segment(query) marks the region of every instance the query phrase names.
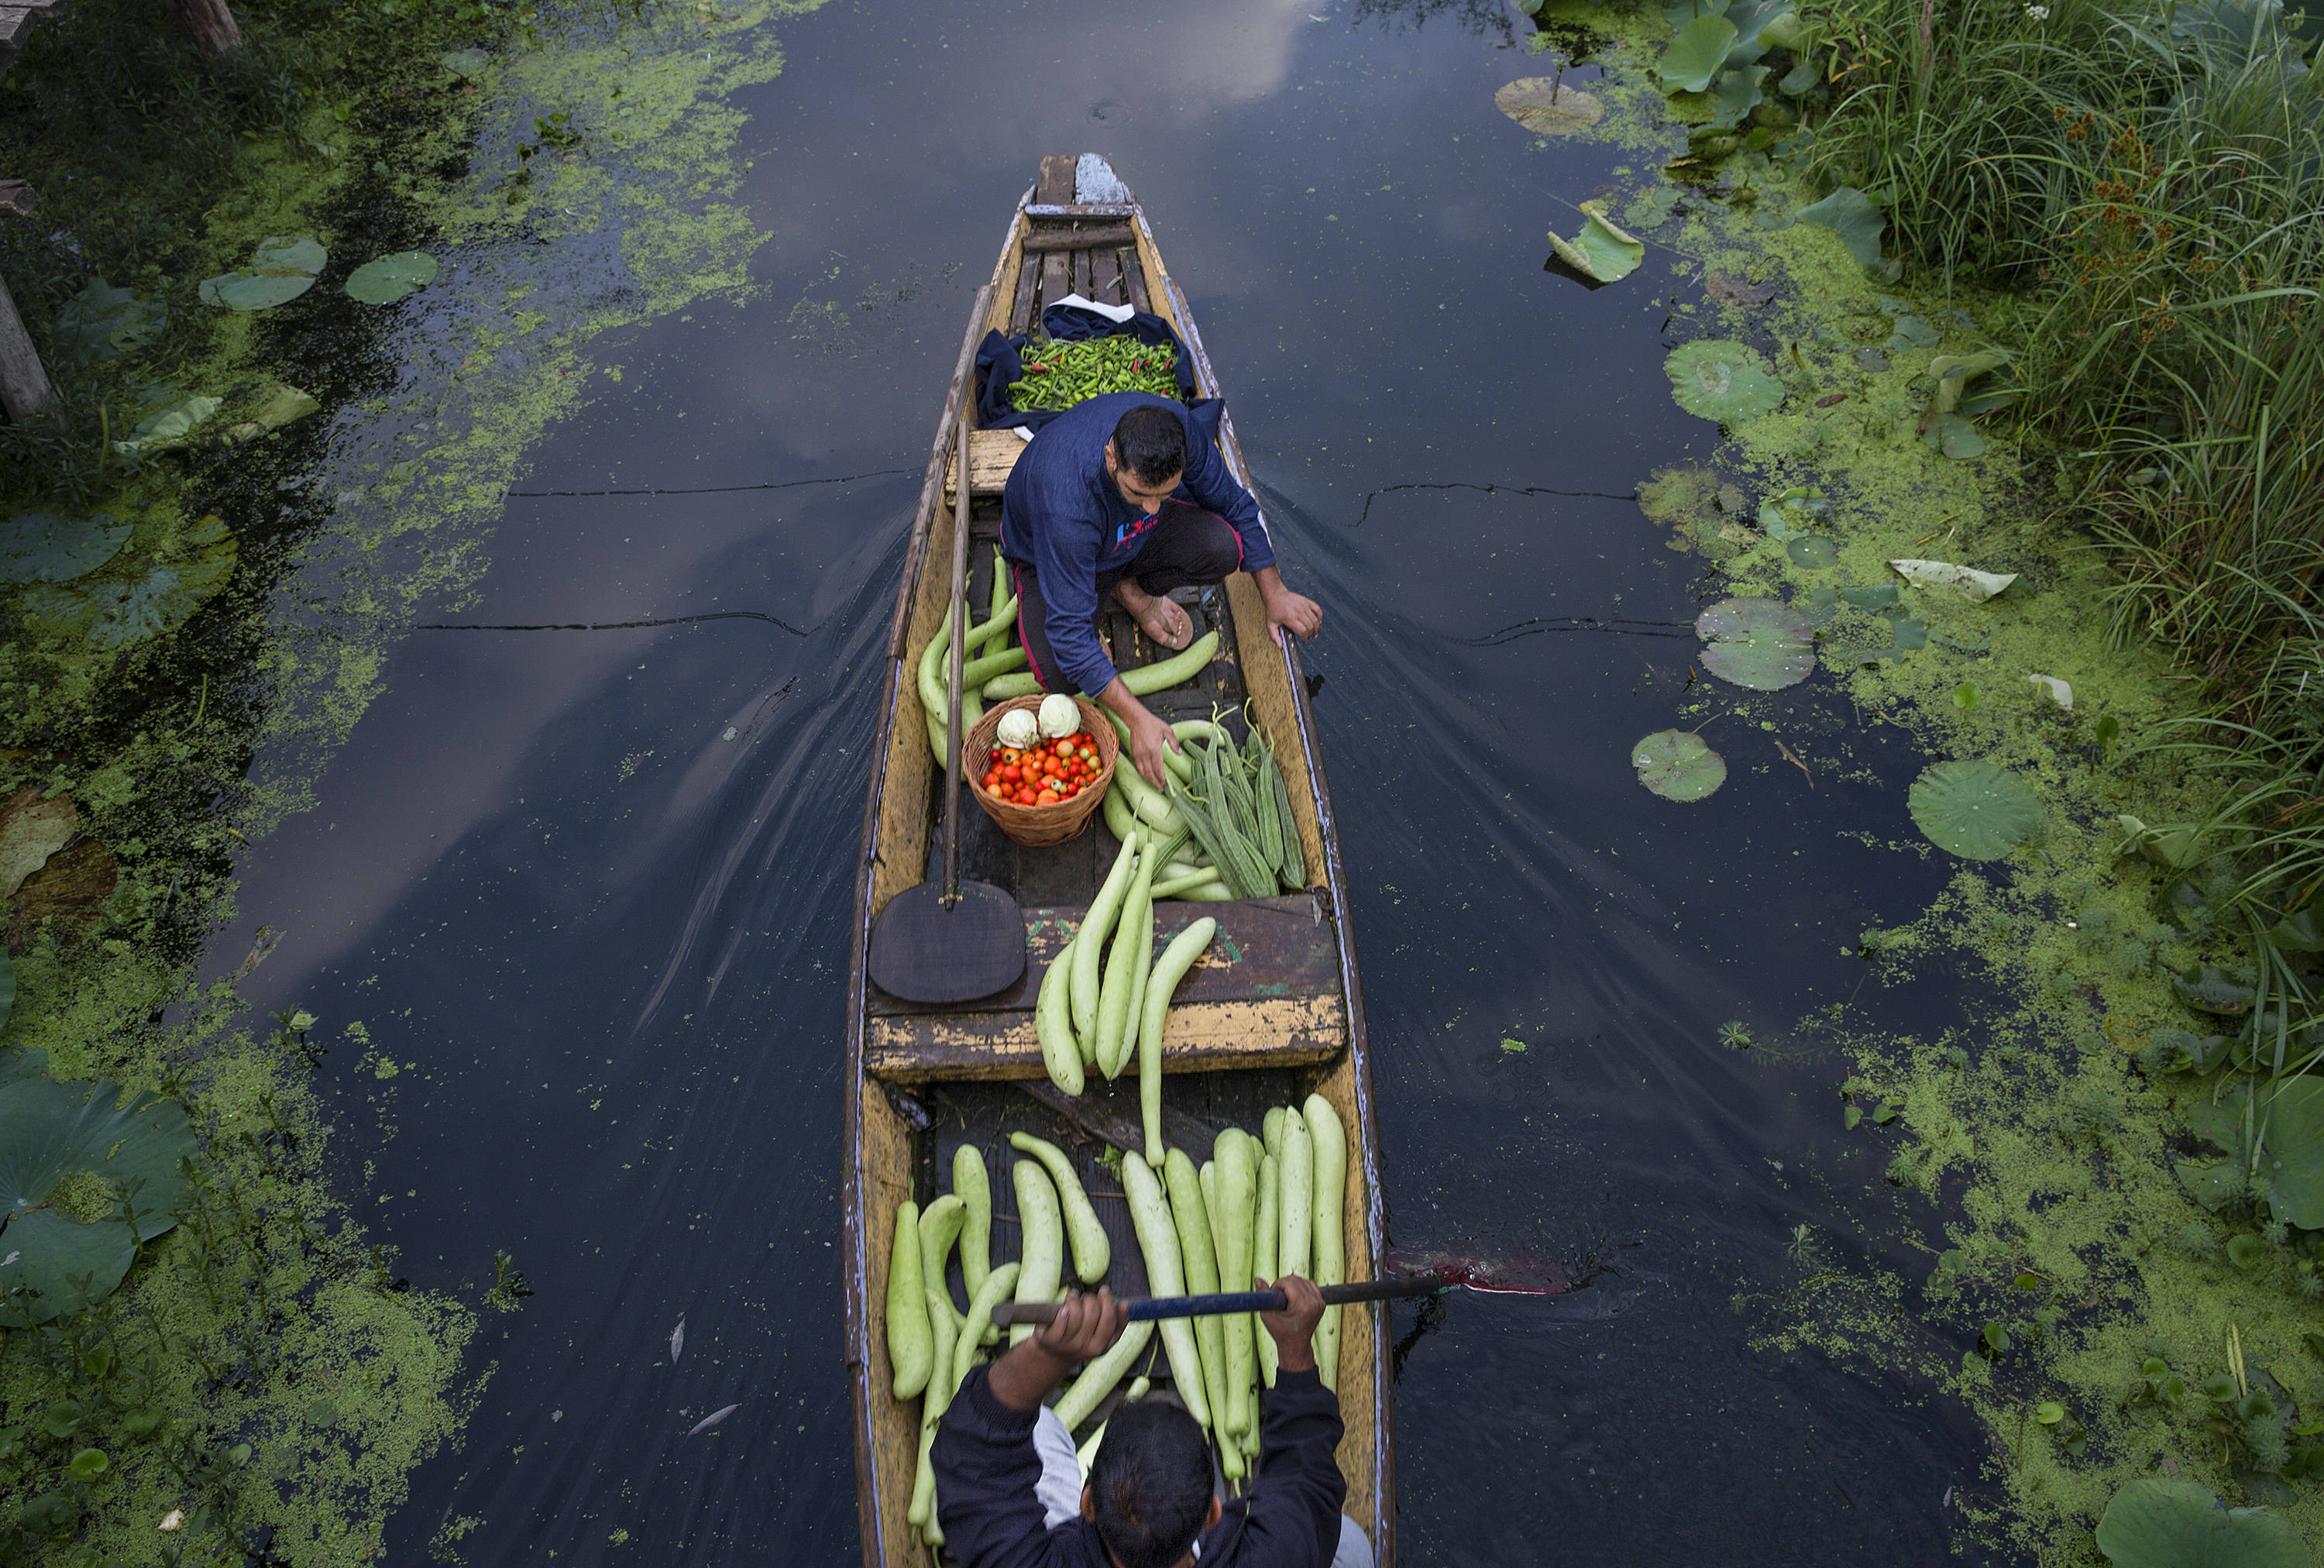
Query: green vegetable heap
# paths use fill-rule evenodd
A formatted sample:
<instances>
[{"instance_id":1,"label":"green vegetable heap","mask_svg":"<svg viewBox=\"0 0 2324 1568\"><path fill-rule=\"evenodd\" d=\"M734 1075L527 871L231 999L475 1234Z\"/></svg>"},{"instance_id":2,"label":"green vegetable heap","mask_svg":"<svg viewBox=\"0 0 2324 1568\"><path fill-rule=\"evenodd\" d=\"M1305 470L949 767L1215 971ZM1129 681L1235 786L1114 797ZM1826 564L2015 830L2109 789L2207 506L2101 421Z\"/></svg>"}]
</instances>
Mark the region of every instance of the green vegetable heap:
<instances>
[{"instance_id":1,"label":"green vegetable heap","mask_svg":"<svg viewBox=\"0 0 2324 1568\"><path fill-rule=\"evenodd\" d=\"M1176 346L1146 344L1126 335L1077 342L1041 341L1028 344L1023 355L1024 379L1010 383L1009 392L1019 411L1066 410L1089 398L1117 392L1143 392L1167 397L1178 396Z\"/></svg>"}]
</instances>

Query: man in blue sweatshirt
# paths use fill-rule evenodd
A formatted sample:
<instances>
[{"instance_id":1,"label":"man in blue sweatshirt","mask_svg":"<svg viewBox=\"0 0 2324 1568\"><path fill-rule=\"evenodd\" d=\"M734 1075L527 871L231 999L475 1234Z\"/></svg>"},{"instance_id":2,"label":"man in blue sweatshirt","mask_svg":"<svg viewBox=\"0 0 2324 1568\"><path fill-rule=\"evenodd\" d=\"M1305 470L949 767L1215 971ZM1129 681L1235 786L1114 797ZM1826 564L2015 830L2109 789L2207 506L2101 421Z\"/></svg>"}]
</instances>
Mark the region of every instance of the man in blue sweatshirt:
<instances>
[{"instance_id":1,"label":"man in blue sweatshirt","mask_svg":"<svg viewBox=\"0 0 2324 1568\"><path fill-rule=\"evenodd\" d=\"M1004 490L1002 544L1019 600L1019 637L1044 690L1083 692L1104 705L1128 724L1132 763L1152 786L1164 789L1163 751L1178 745L1169 727L1127 689L1097 636L1097 615L1109 595L1123 605L1154 642L1180 650L1193 640L1186 611L1166 596L1176 587L1219 583L1238 568L1253 574L1271 626L1305 640L1321 629L1321 607L1285 586L1254 498L1237 482L1216 447L1182 404L1151 394L1120 392L1086 400L1044 426L1015 465Z\"/></svg>"}]
</instances>

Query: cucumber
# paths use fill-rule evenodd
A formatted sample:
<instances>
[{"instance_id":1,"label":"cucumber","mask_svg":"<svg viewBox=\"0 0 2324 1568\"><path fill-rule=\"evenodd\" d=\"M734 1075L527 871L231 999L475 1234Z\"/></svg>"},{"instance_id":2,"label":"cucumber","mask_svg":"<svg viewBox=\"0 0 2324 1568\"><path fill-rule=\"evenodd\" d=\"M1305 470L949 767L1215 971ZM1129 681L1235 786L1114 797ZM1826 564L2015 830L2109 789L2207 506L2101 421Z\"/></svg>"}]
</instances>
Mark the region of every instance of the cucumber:
<instances>
[{"instance_id":1,"label":"cucumber","mask_svg":"<svg viewBox=\"0 0 2324 1568\"><path fill-rule=\"evenodd\" d=\"M946 1194L933 1200L922 1212L918 1225L922 1260L922 1284L931 1297L942 1303L942 1309L956 1333L959 1325L957 1309L953 1305L946 1280L946 1261L965 1220L965 1204L957 1194Z\"/></svg>"},{"instance_id":2,"label":"cucumber","mask_svg":"<svg viewBox=\"0 0 2324 1568\"><path fill-rule=\"evenodd\" d=\"M1070 1008L1075 1036L1094 1039L1100 1001L1100 965L1105 953L1105 942L1128 890L1140 844L1140 835L1134 832L1125 839L1104 883L1087 911L1074 938L1070 982Z\"/></svg>"},{"instance_id":3,"label":"cucumber","mask_svg":"<svg viewBox=\"0 0 2324 1568\"><path fill-rule=\"evenodd\" d=\"M1113 1071L1108 1075L1110 1083L1115 1078L1137 1049L1142 1028L1144 997L1149 983L1152 958L1152 913L1154 901L1149 887L1141 899L1137 927L1145 936L1141 951L1133 956L1131 986L1125 1013L1122 1038L1116 1048Z\"/></svg>"},{"instance_id":4,"label":"cucumber","mask_svg":"<svg viewBox=\"0 0 2324 1568\"><path fill-rule=\"evenodd\" d=\"M989 1338L997 1339L997 1333L991 1321L991 1310L1013 1293L1021 1265L1011 1262L991 1271L972 1301L954 1347L950 1376L955 1391L973 1364L977 1348Z\"/></svg>"},{"instance_id":5,"label":"cucumber","mask_svg":"<svg viewBox=\"0 0 2324 1568\"><path fill-rule=\"evenodd\" d=\"M1146 1269L1148 1291L1156 1296L1186 1294L1183 1258L1173 1216L1159 1176L1135 1150L1126 1150L1121 1162L1124 1188ZM1163 1319L1160 1327L1166 1357L1178 1397L1199 1425L1208 1429L1212 1419L1192 1319Z\"/></svg>"},{"instance_id":6,"label":"cucumber","mask_svg":"<svg viewBox=\"0 0 2324 1568\"><path fill-rule=\"evenodd\" d=\"M1280 1199L1277 1267L1281 1273L1313 1278L1314 1192L1313 1144L1301 1111L1288 1111L1283 1125L1283 1149L1280 1163Z\"/></svg>"},{"instance_id":7,"label":"cucumber","mask_svg":"<svg viewBox=\"0 0 2324 1568\"><path fill-rule=\"evenodd\" d=\"M1218 874L1213 868L1202 867L1170 877L1167 881L1158 881L1151 890L1152 899L1177 899L1189 900L1232 899L1233 895L1218 878Z\"/></svg>"},{"instance_id":8,"label":"cucumber","mask_svg":"<svg viewBox=\"0 0 2324 1568\"><path fill-rule=\"evenodd\" d=\"M1057 1298L1064 1264L1064 1235L1059 1200L1055 1187L1038 1162L1022 1158L1013 1163L1011 1173L1022 1235L1020 1270L1012 1299L1020 1304L1047 1303ZM1011 1345L1031 1337L1034 1328L1022 1324L1009 1330Z\"/></svg>"},{"instance_id":9,"label":"cucumber","mask_svg":"<svg viewBox=\"0 0 2324 1568\"><path fill-rule=\"evenodd\" d=\"M1120 916L1102 982L1095 1039L1098 1065L1109 1080L1117 1077L1135 1039L1130 1021L1131 992L1138 989L1153 955L1150 890L1158 859L1157 847L1150 839L1141 844L1139 869L1133 877Z\"/></svg>"},{"instance_id":10,"label":"cucumber","mask_svg":"<svg viewBox=\"0 0 2324 1568\"><path fill-rule=\"evenodd\" d=\"M1158 834L1172 834L1183 831L1185 824L1171 798L1155 790L1125 758L1116 764L1112 782L1121 785L1125 799L1140 820L1151 826Z\"/></svg>"},{"instance_id":11,"label":"cucumber","mask_svg":"<svg viewBox=\"0 0 2324 1568\"><path fill-rule=\"evenodd\" d=\"M1314 1148L1314 1281L1321 1287L1345 1282L1343 1214L1347 1176L1346 1133L1335 1109L1319 1094L1311 1094L1302 1107ZM1324 1386L1336 1390L1341 1307L1327 1305L1314 1337L1316 1361Z\"/></svg>"},{"instance_id":12,"label":"cucumber","mask_svg":"<svg viewBox=\"0 0 2324 1568\"><path fill-rule=\"evenodd\" d=\"M1262 1124L1262 1137L1263 1146L1268 1154L1280 1160L1283 1147L1284 1127L1286 1111L1284 1107L1277 1106L1269 1109L1265 1114Z\"/></svg>"},{"instance_id":13,"label":"cucumber","mask_svg":"<svg viewBox=\"0 0 2324 1568\"><path fill-rule=\"evenodd\" d=\"M1185 1269L1185 1290L1190 1294L1213 1294L1220 1288L1213 1247L1196 1169L1185 1151L1174 1148L1166 1152L1165 1176ZM1224 1341L1218 1318L1206 1316L1194 1320L1194 1337L1200 1354L1203 1386L1214 1428L1223 1434L1222 1425L1229 1410L1224 1382ZM1230 1455L1234 1450L1222 1443Z\"/></svg>"},{"instance_id":14,"label":"cucumber","mask_svg":"<svg viewBox=\"0 0 2324 1568\"><path fill-rule=\"evenodd\" d=\"M965 1287L972 1299L982 1286L990 1271L990 1240L991 1208L989 1181L981 1151L973 1144L964 1143L956 1149L953 1164L953 1192L964 1200L964 1216L959 1241Z\"/></svg>"},{"instance_id":15,"label":"cucumber","mask_svg":"<svg viewBox=\"0 0 2324 1568\"><path fill-rule=\"evenodd\" d=\"M1183 781L1191 777L1192 765L1181 750L1166 748L1163 754L1164 766ZM1130 744L1130 735L1128 723L1111 709L1102 709L1118 737L1125 752ZM1190 727L1186 723L1172 725L1174 733L1185 731Z\"/></svg>"},{"instance_id":16,"label":"cucumber","mask_svg":"<svg viewBox=\"0 0 2324 1568\"><path fill-rule=\"evenodd\" d=\"M932 1443L937 1426L955 1388L950 1382L949 1369L954 1358L949 1324L950 1304L945 1301L940 1313L936 1291L928 1291L925 1310L935 1328L933 1351L938 1362L945 1370L942 1375L932 1378L924 1395L918 1469L907 1520L925 1530L933 1526L935 1508L935 1483L931 1458Z\"/></svg>"},{"instance_id":17,"label":"cucumber","mask_svg":"<svg viewBox=\"0 0 2324 1568\"><path fill-rule=\"evenodd\" d=\"M1252 1231L1257 1177L1250 1138L1239 1128L1228 1127L1215 1139L1213 1194L1218 1263L1222 1288L1240 1291L1250 1288L1254 1247ZM1222 1316L1221 1325L1225 1344L1226 1377L1230 1412L1224 1429L1237 1435L1250 1430L1255 1414L1250 1392L1255 1374L1255 1354L1251 1341L1255 1320L1250 1313Z\"/></svg>"},{"instance_id":18,"label":"cucumber","mask_svg":"<svg viewBox=\"0 0 2324 1568\"><path fill-rule=\"evenodd\" d=\"M1200 673L1215 653L1220 641L1218 632L1213 631L1199 638L1185 650L1168 659L1151 665L1119 671L1119 678L1131 694L1142 696L1185 682ZM982 692L987 701L1031 695L1039 687L1029 672L1019 675L1002 676L986 684ZM1098 694L1085 694L1094 698Z\"/></svg>"},{"instance_id":19,"label":"cucumber","mask_svg":"<svg viewBox=\"0 0 2324 1568\"><path fill-rule=\"evenodd\" d=\"M1118 841L1126 841L1136 829L1138 819L1122 786L1122 775L1135 770L1118 766L1102 802L1106 826Z\"/></svg>"},{"instance_id":20,"label":"cucumber","mask_svg":"<svg viewBox=\"0 0 2324 1568\"><path fill-rule=\"evenodd\" d=\"M1149 1322L1129 1323L1116 1343L1089 1364L1056 1404L1055 1413L1069 1432L1085 1420L1144 1352L1152 1336L1153 1324Z\"/></svg>"},{"instance_id":21,"label":"cucumber","mask_svg":"<svg viewBox=\"0 0 2324 1568\"><path fill-rule=\"evenodd\" d=\"M891 1245L885 1316L887 1342L893 1375L892 1390L896 1398L906 1399L921 1393L929 1381L933 1364L931 1326L923 1288L918 1204L908 1199L899 1205Z\"/></svg>"},{"instance_id":22,"label":"cucumber","mask_svg":"<svg viewBox=\"0 0 2324 1568\"><path fill-rule=\"evenodd\" d=\"M1262 1152L1259 1158L1257 1202L1254 1215L1252 1274L1271 1284L1281 1276L1278 1262L1280 1245L1280 1166L1275 1155ZM1278 1362L1273 1337L1254 1319L1254 1342L1261 1380L1268 1388L1275 1386Z\"/></svg>"},{"instance_id":23,"label":"cucumber","mask_svg":"<svg viewBox=\"0 0 2324 1568\"><path fill-rule=\"evenodd\" d=\"M996 544L993 553L993 569L989 601L991 614L993 619L999 619L1012 596L1010 592L1011 576L1006 559Z\"/></svg>"},{"instance_id":24,"label":"cucumber","mask_svg":"<svg viewBox=\"0 0 2324 1568\"><path fill-rule=\"evenodd\" d=\"M1028 662L1027 651L1020 648L1010 648L966 660L964 666L964 690L980 689L984 681L993 677L1024 667Z\"/></svg>"},{"instance_id":25,"label":"cucumber","mask_svg":"<svg viewBox=\"0 0 2324 1568\"><path fill-rule=\"evenodd\" d=\"M1011 1147L1038 1159L1056 1186L1077 1277L1084 1284L1095 1284L1105 1276L1110 1261L1109 1241L1069 1158L1052 1143L1020 1130L1010 1135Z\"/></svg>"},{"instance_id":26,"label":"cucumber","mask_svg":"<svg viewBox=\"0 0 2324 1568\"><path fill-rule=\"evenodd\" d=\"M1145 994L1139 1037L1139 1091L1143 1128L1149 1163L1164 1158L1161 1131L1161 1057L1167 1011L1173 992L1185 973L1210 944L1218 926L1214 918L1204 916L1173 938L1155 964Z\"/></svg>"},{"instance_id":27,"label":"cucumber","mask_svg":"<svg viewBox=\"0 0 2324 1568\"><path fill-rule=\"evenodd\" d=\"M1080 1047L1073 1030L1070 1011L1070 971L1074 945L1072 941L1048 964L1038 989L1035 1014L1037 1036L1049 1077L1064 1093L1076 1097L1083 1094L1085 1082Z\"/></svg>"}]
</instances>

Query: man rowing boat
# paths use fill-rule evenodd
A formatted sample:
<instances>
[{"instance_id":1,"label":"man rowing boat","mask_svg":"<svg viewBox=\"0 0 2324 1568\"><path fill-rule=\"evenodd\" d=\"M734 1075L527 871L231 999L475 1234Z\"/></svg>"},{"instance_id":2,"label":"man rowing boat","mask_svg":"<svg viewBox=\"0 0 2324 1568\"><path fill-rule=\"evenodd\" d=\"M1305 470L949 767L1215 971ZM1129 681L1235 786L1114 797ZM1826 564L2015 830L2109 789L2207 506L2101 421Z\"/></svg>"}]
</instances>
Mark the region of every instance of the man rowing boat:
<instances>
[{"instance_id":1,"label":"man rowing boat","mask_svg":"<svg viewBox=\"0 0 2324 1568\"><path fill-rule=\"evenodd\" d=\"M1194 629L1185 610L1167 596L1174 587L1218 584L1238 568L1253 574L1271 627L1305 640L1321 628L1321 607L1285 586L1256 503L1184 405L1148 393L1117 392L1085 400L1043 427L1016 464L1004 488L1002 543L1019 601L1019 633L1036 678L1046 691L1080 690L1103 704L1128 725L1131 761L1157 789L1164 789L1163 748L1178 749L1176 736L1125 687L1097 636L1096 618L1107 596L1121 604L1155 643L1176 650L1190 644Z\"/></svg>"},{"instance_id":2,"label":"man rowing boat","mask_svg":"<svg viewBox=\"0 0 2324 1568\"><path fill-rule=\"evenodd\" d=\"M1324 1307L1318 1287L1303 1277L1253 1286L1285 1292L1286 1311L1259 1315L1279 1354L1277 1381L1261 1400L1260 1456L1242 1496L1229 1507L1216 1495L1208 1440L1185 1409L1158 1394L1120 1406L1110 1418L1084 1486L1070 1435L1043 1401L1072 1366L1101 1356L1121 1336L1128 1310L1106 1290L1068 1297L1053 1322L969 1375L941 1419L931 1453L938 1515L949 1551L967 1568L1371 1568L1373 1555L1364 1532L1341 1512L1347 1489L1334 1453L1343 1431L1336 1395L1321 1382L1311 1344Z\"/></svg>"}]
</instances>

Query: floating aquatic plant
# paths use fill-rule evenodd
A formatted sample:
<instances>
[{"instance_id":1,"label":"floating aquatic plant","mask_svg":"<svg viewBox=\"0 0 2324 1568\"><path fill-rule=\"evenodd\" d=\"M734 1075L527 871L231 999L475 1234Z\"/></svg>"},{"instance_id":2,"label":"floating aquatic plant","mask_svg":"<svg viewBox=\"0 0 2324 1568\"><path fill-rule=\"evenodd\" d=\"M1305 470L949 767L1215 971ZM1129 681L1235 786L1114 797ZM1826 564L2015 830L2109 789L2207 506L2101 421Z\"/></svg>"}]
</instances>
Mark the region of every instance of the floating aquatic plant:
<instances>
[{"instance_id":1,"label":"floating aquatic plant","mask_svg":"<svg viewBox=\"0 0 2324 1568\"><path fill-rule=\"evenodd\" d=\"M6 1064L13 1079L0 1087L0 1318L38 1324L97 1302L118 1287L143 1244L173 1229L187 1190L180 1164L196 1153L196 1140L179 1102L136 1092L125 1096L115 1084L62 1084L45 1076L44 1056L32 1052Z\"/></svg>"},{"instance_id":2,"label":"floating aquatic plant","mask_svg":"<svg viewBox=\"0 0 2324 1568\"><path fill-rule=\"evenodd\" d=\"M2288 1518L2268 1508L2227 1508L2207 1489L2192 1481L2144 1478L2126 1485L2110 1500L2096 1527L2096 1544L2115 1568L2183 1568L2200 1563L2209 1568L2311 1568L2312 1558Z\"/></svg>"},{"instance_id":3,"label":"floating aquatic plant","mask_svg":"<svg viewBox=\"0 0 2324 1568\"><path fill-rule=\"evenodd\" d=\"M1612 282L1628 275L1643 262L1645 244L1606 219L1603 203L1587 200L1579 206L1586 219L1581 234L1571 242L1552 232L1547 238L1559 257L1570 266L1597 282Z\"/></svg>"},{"instance_id":4,"label":"floating aquatic plant","mask_svg":"<svg viewBox=\"0 0 2324 1568\"><path fill-rule=\"evenodd\" d=\"M440 267L437 258L427 252L406 251L377 258L356 268L345 284L345 293L359 301L373 304L390 304L422 289L434 280Z\"/></svg>"},{"instance_id":5,"label":"floating aquatic plant","mask_svg":"<svg viewBox=\"0 0 2324 1568\"><path fill-rule=\"evenodd\" d=\"M69 581L100 567L117 554L132 532L132 524L115 521L110 515L72 516L28 511L0 521L0 584Z\"/></svg>"},{"instance_id":6,"label":"floating aquatic plant","mask_svg":"<svg viewBox=\"0 0 2324 1568\"><path fill-rule=\"evenodd\" d=\"M1719 69L1726 63L1739 37L1738 27L1722 14L1708 14L1696 17L1678 29L1655 69L1665 87L1670 90L1698 93L1707 90Z\"/></svg>"},{"instance_id":7,"label":"floating aquatic plant","mask_svg":"<svg viewBox=\"0 0 2324 1568\"><path fill-rule=\"evenodd\" d=\"M248 272L222 274L203 280L198 293L204 303L245 311L272 308L295 299L310 289L328 257L324 246L312 238L270 237L257 247Z\"/></svg>"},{"instance_id":8,"label":"floating aquatic plant","mask_svg":"<svg viewBox=\"0 0 2324 1568\"><path fill-rule=\"evenodd\" d=\"M201 604L226 583L235 567L236 545L221 521L210 515L189 528L177 558L151 565L139 576L124 579L99 574L65 585L43 585L26 593L23 603L27 614L57 629L84 636L99 650L117 649L183 624Z\"/></svg>"},{"instance_id":9,"label":"floating aquatic plant","mask_svg":"<svg viewBox=\"0 0 2324 1568\"><path fill-rule=\"evenodd\" d=\"M124 456L138 456L180 443L223 405L220 398L200 395L180 396L169 389L158 389L147 405L152 410L134 426L129 435L114 442L114 449Z\"/></svg>"},{"instance_id":10,"label":"floating aquatic plant","mask_svg":"<svg viewBox=\"0 0 2324 1568\"><path fill-rule=\"evenodd\" d=\"M1794 215L1798 222L1830 228L1837 233L1859 264L1869 267L1879 264L1886 218L1861 189L1842 186L1815 203L1798 209Z\"/></svg>"},{"instance_id":11,"label":"floating aquatic plant","mask_svg":"<svg viewBox=\"0 0 2324 1568\"><path fill-rule=\"evenodd\" d=\"M1731 683L1756 690L1778 690L1803 681L1815 667L1812 628L1803 614L1770 598L1742 596L1720 600L1699 615L1695 631L1706 642L1702 657L1704 668Z\"/></svg>"},{"instance_id":12,"label":"floating aquatic plant","mask_svg":"<svg viewBox=\"0 0 2324 1568\"><path fill-rule=\"evenodd\" d=\"M101 276L92 276L82 291L60 309L54 322L54 338L64 357L75 363L88 364L142 349L160 336L168 322L167 307L158 299L139 299L132 289L108 287Z\"/></svg>"},{"instance_id":13,"label":"floating aquatic plant","mask_svg":"<svg viewBox=\"0 0 2324 1568\"><path fill-rule=\"evenodd\" d=\"M1983 759L1943 762L1927 769L1911 787L1907 802L1915 823L1932 843L1965 859L1982 861L1999 859L2041 827L2042 809L2031 789L2010 771Z\"/></svg>"},{"instance_id":14,"label":"floating aquatic plant","mask_svg":"<svg viewBox=\"0 0 2324 1568\"><path fill-rule=\"evenodd\" d=\"M1652 733L1633 745L1630 760L1641 783L1650 791L1665 798L1680 802L1698 802L1716 791L1726 779L1727 770L1723 759L1696 734L1674 729Z\"/></svg>"},{"instance_id":15,"label":"floating aquatic plant","mask_svg":"<svg viewBox=\"0 0 2324 1568\"><path fill-rule=\"evenodd\" d=\"M1603 105L1596 97L1575 88L1563 87L1556 78L1533 77L1509 82L1495 92L1495 105L1501 112L1527 129L1543 135L1572 135L1591 127L1604 115Z\"/></svg>"},{"instance_id":16,"label":"floating aquatic plant","mask_svg":"<svg viewBox=\"0 0 2324 1568\"><path fill-rule=\"evenodd\" d=\"M1943 561L1914 558L1890 559L1888 566L1907 581L1920 586L1943 588L1976 603L1988 600L2008 588L2017 579L2017 573L2000 574L1987 572Z\"/></svg>"},{"instance_id":17,"label":"floating aquatic plant","mask_svg":"<svg viewBox=\"0 0 2324 1568\"><path fill-rule=\"evenodd\" d=\"M1708 340L1684 345L1667 358L1665 368L1674 385L1674 398L1685 411L1729 424L1741 423L1774 411L1783 402L1784 388L1764 356L1746 345L1722 340Z\"/></svg>"}]
</instances>

